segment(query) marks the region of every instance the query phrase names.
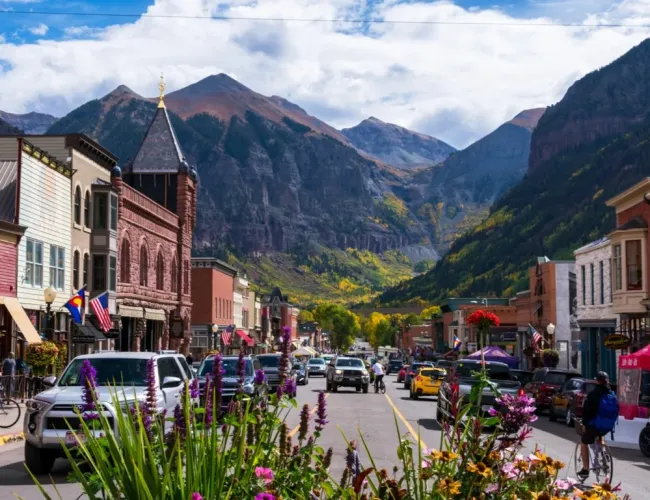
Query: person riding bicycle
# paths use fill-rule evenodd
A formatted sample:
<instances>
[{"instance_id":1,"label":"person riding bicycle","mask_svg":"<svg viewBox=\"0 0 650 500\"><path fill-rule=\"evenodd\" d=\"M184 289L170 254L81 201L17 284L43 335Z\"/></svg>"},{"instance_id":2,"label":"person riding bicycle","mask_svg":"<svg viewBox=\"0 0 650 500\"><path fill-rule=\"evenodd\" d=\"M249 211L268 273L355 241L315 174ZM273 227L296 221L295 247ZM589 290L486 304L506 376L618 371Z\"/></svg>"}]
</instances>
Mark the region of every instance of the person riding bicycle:
<instances>
[{"instance_id":1,"label":"person riding bicycle","mask_svg":"<svg viewBox=\"0 0 650 500\"><path fill-rule=\"evenodd\" d=\"M379 383L383 380L384 374L383 367L379 362L379 360L375 360L375 362L372 367L372 372L374 373L375 377L374 383L375 387L375 392L378 392L379 388Z\"/></svg>"},{"instance_id":2,"label":"person riding bicycle","mask_svg":"<svg viewBox=\"0 0 650 500\"><path fill-rule=\"evenodd\" d=\"M584 430L581 441L581 454L583 465L583 469L576 474L583 480L589 476L589 446L594 444L597 438L600 445L604 445L603 437L613 431L618 419L619 411L619 406L616 397L609 384L609 378L607 372L599 371L596 377L598 384L587 396L583 408L583 422Z\"/></svg>"}]
</instances>

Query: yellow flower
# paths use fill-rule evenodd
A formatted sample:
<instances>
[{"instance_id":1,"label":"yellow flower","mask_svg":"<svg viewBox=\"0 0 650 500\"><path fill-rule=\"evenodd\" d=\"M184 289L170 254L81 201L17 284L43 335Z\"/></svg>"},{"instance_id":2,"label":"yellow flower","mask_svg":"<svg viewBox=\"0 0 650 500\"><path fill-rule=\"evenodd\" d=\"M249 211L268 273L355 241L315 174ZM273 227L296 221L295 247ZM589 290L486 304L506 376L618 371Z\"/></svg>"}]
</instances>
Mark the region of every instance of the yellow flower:
<instances>
[{"instance_id":1,"label":"yellow flower","mask_svg":"<svg viewBox=\"0 0 650 500\"><path fill-rule=\"evenodd\" d=\"M531 492L531 494L532 500L552 500L552 498L550 494L546 492Z\"/></svg>"},{"instance_id":2,"label":"yellow flower","mask_svg":"<svg viewBox=\"0 0 650 500\"><path fill-rule=\"evenodd\" d=\"M599 494L604 499L616 499L616 494L613 490L611 484L607 483L601 484L595 484L593 487L593 491Z\"/></svg>"},{"instance_id":3,"label":"yellow flower","mask_svg":"<svg viewBox=\"0 0 650 500\"><path fill-rule=\"evenodd\" d=\"M438 483L438 487L442 491L449 495L456 495L460 493L461 482L455 481L451 478L446 478Z\"/></svg>"},{"instance_id":4,"label":"yellow flower","mask_svg":"<svg viewBox=\"0 0 650 500\"><path fill-rule=\"evenodd\" d=\"M492 471L485 463L481 462L474 464L470 462L467 466L467 471L478 474L487 479L492 476Z\"/></svg>"},{"instance_id":5,"label":"yellow flower","mask_svg":"<svg viewBox=\"0 0 650 500\"><path fill-rule=\"evenodd\" d=\"M583 500L600 500L600 496L594 491L582 491L577 489L576 488L575 493L577 493L577 497Z\"/></svg>"}]
</instances>

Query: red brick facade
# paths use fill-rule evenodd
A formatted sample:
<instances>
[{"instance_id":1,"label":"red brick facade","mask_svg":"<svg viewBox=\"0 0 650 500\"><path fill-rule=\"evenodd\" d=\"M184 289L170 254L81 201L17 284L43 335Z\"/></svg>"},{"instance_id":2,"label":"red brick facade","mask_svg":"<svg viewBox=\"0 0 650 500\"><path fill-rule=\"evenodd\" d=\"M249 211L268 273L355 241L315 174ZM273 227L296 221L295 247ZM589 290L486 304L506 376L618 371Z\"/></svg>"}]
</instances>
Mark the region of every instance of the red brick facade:
<instances>
[{"instance_id":1,"label":"red brick facade","mask_svg":"<svg viewBox=\"0 0 650 500\"><path fill-rule=\"evenodd\" d=\"M194 325L207 325L216 324L221 326L234 324L233 291L236 271L214 259L199 259L193 259L192 276L192 301L193 305L192 320ZM196 267L203 264L207 267Z\"/></svg>"}]
</instances>

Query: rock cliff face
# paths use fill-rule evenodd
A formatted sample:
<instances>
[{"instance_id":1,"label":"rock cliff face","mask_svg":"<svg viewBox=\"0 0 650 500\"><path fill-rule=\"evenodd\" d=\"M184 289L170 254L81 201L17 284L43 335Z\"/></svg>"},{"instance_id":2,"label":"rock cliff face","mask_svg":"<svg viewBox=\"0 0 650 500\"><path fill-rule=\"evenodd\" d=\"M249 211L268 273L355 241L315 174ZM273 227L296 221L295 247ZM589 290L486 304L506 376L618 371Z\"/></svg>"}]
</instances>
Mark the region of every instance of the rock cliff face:
<instances>
[{"instance_id":1,"label":"rock cliff face","mask_svg":"<svg viewBox=\"0 0 650 500\"><path fill-rule=\"evenodd\" d=\"M0 119L13 126L21 130L26 134L44 134L50 126L57 120L57 118L48 114L33 112L22 114L14 114L0 111Z\"/></svg>"},{"instance_id":2,"label":"rock cliff face","mask_svg":"<svg viewBox=\"0 0 650 500\"><path fill-rule=\"evenodd\" d=\"M529 166L530 170L534 170L547 160L556 154L599 139L618 135L641 123L650 114L650 93L647 85L650 80L650 39L643 42L607 66L591 73L574 83L560 102L548 108L533 135Z\"/></svg>"},{"instance_id":3,"label":"rock cliff face","mask_svg":"<svg viewBox=\"0 0 650 500\"><path fill-rule=\"evenodd\" d=\"M354 127L345 129L341 131L356 148L390 165L404 169L410 169L418 166L435 165L446 159L456 149L442 141L433 137L418 133L393 124L386 123L374 117L370 117Z\"/></svg>"},{"instance_id":4,"label":"rock cliff face","mask_svg":"<svg viewBox=\"0 0 650 500\"><path fill-rule=\"evenodd\" d=\"M20 134L23 132L22 131L12 125L1 119L0 120L0 135L5 134Z\"/></svg>"},{"instance_id":5,"label":"rock cliff face","mask_svg":"<svg viewBox=\"0 0 650 500\"><path fill-rule=\"evenodd\" d=\"M506 191L520 182L526 172L532 133L545 108L524 111L489 134L463 150L454 153L441 164L415 173L404 196L412 210L432 232L440 250L445 250L459 235L475 226L485 217L490 206Z\"/></svg>"},{"instance_id":6,"label":"rock cliff face","mask_svg":"<svg viewBox=\"0 0 650 500\"><path fill-rule=\"evenodd\" d=\"M165 99L179 140L189 160L197 166L200 178L195 247L199 252L210 252L232 246L241 253L287 252L314 243L333 248L357 248L379 252L421 242L426 236L423 228L407 210L392 218L392 194L395 178L351 147L342 134L284 99L259 95L226 75L215 75L170 94ZM49 129L49 133L84 132L119 156L123 164L133 157L155 109L155 100L143 98L122 85L100 100L91 101L62 118Z\"/></svg>"}]
</instances>

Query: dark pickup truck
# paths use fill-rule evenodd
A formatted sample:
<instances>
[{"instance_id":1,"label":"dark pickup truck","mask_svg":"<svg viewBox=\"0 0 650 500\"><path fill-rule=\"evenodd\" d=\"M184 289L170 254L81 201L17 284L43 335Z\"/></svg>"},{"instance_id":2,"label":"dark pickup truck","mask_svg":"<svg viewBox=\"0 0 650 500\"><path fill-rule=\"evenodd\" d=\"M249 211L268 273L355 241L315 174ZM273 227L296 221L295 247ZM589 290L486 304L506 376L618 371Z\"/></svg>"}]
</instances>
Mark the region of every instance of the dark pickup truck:
<instances>
[{"instance_id":1,"label":"dark pickup truck","mask_svg":"<svg viewBox=\"0 0 650 500\"><path fill-rule=\"evenodd\" d=\"M473 374L482 370L484 364L480 361L461 360L457 362L448 370L448 374L440 389L436 417L439 422L446 420L453 420L454 416L452 412L452 402L455 392L461 407L468 402L471 389L480 382ZM507 364L496 362L485 362L484 365L490 381L496 383L501 394L522 394L521 384L511 374ZM496 400L497 396L490 387L485 387L480 401L481 407L478 411L485 414L491 408L499 409Z\"/></svg>"}]
</instances>

